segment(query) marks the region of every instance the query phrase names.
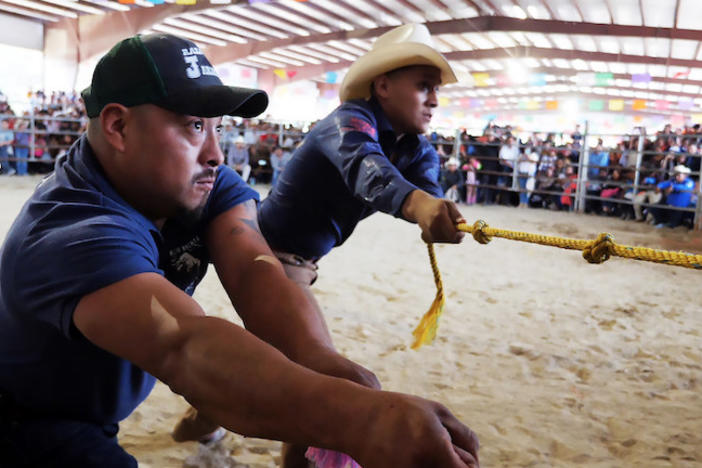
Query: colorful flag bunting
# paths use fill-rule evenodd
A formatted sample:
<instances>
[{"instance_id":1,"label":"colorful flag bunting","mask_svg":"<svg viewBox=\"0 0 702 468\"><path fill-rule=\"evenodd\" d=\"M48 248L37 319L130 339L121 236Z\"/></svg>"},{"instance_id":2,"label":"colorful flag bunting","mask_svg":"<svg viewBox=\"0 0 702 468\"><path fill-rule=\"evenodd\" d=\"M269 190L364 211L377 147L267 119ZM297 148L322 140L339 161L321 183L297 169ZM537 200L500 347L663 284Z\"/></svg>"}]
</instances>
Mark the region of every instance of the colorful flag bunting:
<instances>
[{"instance_id":1,"label":"colorful flag bunting","mask_svg":"<svg viewBox=\"0 0 702 468\"><path fill-rule=\"evenodd\" d=\"M478 87L483 87L488 86L488 81L490 77L489 73L473 73L472 75L474 80L475 86Z\"/></svg>"},{"instance_id":2,"label":"colorful flag bunting","mask_svg":"<svg viewBox=\"0 0 702 468\"><path fill-rule=\"evenodd\" d=\"M325 82L328 83L336 83L337 81L338 76L336 72L331 71L325 73Z\"/></svg>"},{"instance_id":3,"label":"colorful flag bunting","mask_svg":"<svg viewBox=\"0 0 702 468\"><path fill-rule=\"evenodd\" d=\"M286 70L282 69L274 69L273 72L276 76L282 79L287 79L287 75Z\"/></svg>"},{"instance_id":4,"label":"colorful flag bunting","mask_svg":"<svg viewBox=\"0 0 702 468\"><path fill-rule=\"evenodd\" d=\"M595 78L595 86L610 86L612 83L614 78L612 73L606 72L608 73L596 73Z\"/></svg>"},{"instance_id":5,"label":"colorful flag bunting","mask_svg":"<svg viewBox=\"0 0 702 468\"><path fill-rule=\"evenodd\" d=\"M613 100L609 100L609 110L612 111L622 111L624 108L624 101L620 99L611 99Z\"/></svg>"},{"instance_id":6,"label":"colorful flag bunting","mask_svg":"<svg viewBox=\"0 0 702 468\"><path fill-rule=\"evenodd\" d=\"M655 108L658 110L666 110L668 109L670 104L669 101L665 100L656 100L655 103Z\"/></svg>"},{"instance_id":7,"label":"colorful flag bunting","mask_svg":"<svg viewBox=\"0 0 702 468\"><path fill-rule=\"evenodd\" d=\"M632 83L647 83L651 82L651 75L647 73L642 73L640 74L633 74L631 75L631 79Z\"/></svg>"},{"instance_id":8,"label":"colorful flag bunting","mask_svg":"<svg viewBox=\"0 0 702 468\"><path fill-rule=\"evenodd\" d=\"M589 103L589 107L588 107L590 111L600 111L604 110L604 101L602 100L590 100Z\"/></svg>"},{"instance_id":9,"label":"colorful flag bunting","mask_svg":"<svg viewBox=\"0 0 702 468\"><path fill-rule=\"evenodd\" d=\"M687 71L675 73L673 77L675 79L679 79L686 78L689 76L690 72L689 68Z\"/></svg>"},{"instance_id":10,"label":"colorful flag bunting","mask_svg":"<svg viewBox=\"0 0 702 468\"><path fill-rule=\"evenodd\" d=\"M532 86L544 86L547 84L546 79L546 74L544 73L535 73L530 75L529 80L529 85Z\"/></svg>"},{"instance_id":11,"label":"colorful flag bunting","mask_svg":"<svg viewBox=\"0 0 702 468\"><path fill-rule=\"evenodd\" d=\"M559 102L556 100L552 100L550 101L546 101L546 106L545 106L547 110L558 110L559 106Z\"/></svg>"},{"instance_id":12,"label":"colorful flag bunting","mask_svg":"<svg viewBox=\"0 0 702 468\"><path fill-rule=\"evenodd\" d=\"M645 110L646 108L646 102L647 101L638 99L633 101L632 105L632 109L635 110Z\"/></svg>"}]
</instances>

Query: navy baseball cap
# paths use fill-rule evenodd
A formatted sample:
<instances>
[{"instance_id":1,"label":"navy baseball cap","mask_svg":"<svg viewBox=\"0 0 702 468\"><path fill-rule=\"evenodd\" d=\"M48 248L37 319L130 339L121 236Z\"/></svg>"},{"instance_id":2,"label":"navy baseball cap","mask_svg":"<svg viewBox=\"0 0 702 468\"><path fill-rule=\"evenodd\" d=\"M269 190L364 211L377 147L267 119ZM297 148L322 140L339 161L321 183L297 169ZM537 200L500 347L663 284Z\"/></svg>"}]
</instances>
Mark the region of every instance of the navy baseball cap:
<instances>
[{"instance_id":1,"label":"navy baseball cap","mask_svg":"<svg viewBox=\"0 0 702 468\"><path fill-rule=\"evenodd\" d=\"M143 36L139 35L123 40L113 47L97 64L93 74L91 86L81 92L89 118L97 117L108 103L118 103L128 107L150 103L177 113L201 117L216 117L226 115L234 115L244 117L255 117L264 111L268 104L268 96L263 90L227 86L223 84L208 60L196 44L188 40L170 34L153 34Z\"/></svg>"}]
</instances>

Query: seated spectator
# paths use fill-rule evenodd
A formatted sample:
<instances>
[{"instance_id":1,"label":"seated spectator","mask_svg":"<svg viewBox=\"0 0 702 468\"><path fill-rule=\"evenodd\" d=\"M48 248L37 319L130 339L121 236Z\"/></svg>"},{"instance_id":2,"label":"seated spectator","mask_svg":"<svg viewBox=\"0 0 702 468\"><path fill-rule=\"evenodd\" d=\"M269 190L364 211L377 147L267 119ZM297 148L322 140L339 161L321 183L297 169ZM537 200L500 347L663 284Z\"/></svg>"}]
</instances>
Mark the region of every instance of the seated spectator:
<instances>
[{"instance_id":1,"label":"seated spectator","mask_svg":"<svg viewBox=\"0 0 702 468\"><path fill-rule=\"evenodd\" d=\"M540 208L548 208L554 210L561 210L560 197L558 193L562 189L558 179L555 175L554 167L550 167L544 172L539 174L537 178L535 190L529 198L529 206Z\"/></svg>"},{"instance_id":2,"label":"seated spectator","mask_svg":"<svg viewBox=\"0 0 702 468\"><path fill-rule=\"evenodd\" d=\"M603 185L600 197L615 200L622 199L626 189L622 185L624 182L621 176L621 171L617 168L612 168L607 180ZM602 213L607 216L619 216L621 212L620 208L620 204L612 201L602 201Z\"/></svg>"},{"instance_id":3,"label":"seated spectator","mask_svg":"<svg viewBox=\"0 0 702 468\"><path fill-rule=\"evenodd\" d=\"M599 169L597 174L589 180L586 186L586 195L589 197L600 197L603 188L603 184L607 181L608 173L605 167ZM585 200L585 213L589 213L600 214L602 210L602 205L600 200L592 198ZM588 172L592 169L591 167Z\"/></svg>"},{"instance_id":4,"label":"seated spectator","mask_svg":"<svg viewBox=\"0 0 702 468\"><path fill-rule=\"evenodd\" d=\"M577 189L577 175L572 164L570 164L565 167L564 177L560 179L561 185L561 189L563 193L560 198L561 206L562 208L571 211L574 207L574 195Z\"/></svg>"},{"instance_id":5,"label":"seated spectator","mask_svg":"<svg viewBox=\"0 0 702 468\"><path fill-rule=\"evenodd\" d=\"M275 146L273 151L271 155L271 164L273 171L272 180L271 184L274 186L277 182L278 178L283 171L285 166L290 159L291 155L289 151L285 151L281 146Z\"/></svg>"},{"instance_id":6,"label":"seated spectator","mask_svg":"<svg viewBox=\"0 0 702 468\"><path fill-rule=\"evenodd\" d=\"M662 192L656 188L660 180L658 180L659 173L653 173L643 179L644 190L640 190L634 197L633 206L635 221L642 222L646 220L642 208L643 203L653 205L657 204L662 200L663 196ZM647 208L646 215L650 214L650 220L653 221L653 216Z\"/></svg>"},{"instance_id":7,"label":"seated spectator","mask_svg":"<svg viewBox=\"0 0 702 468\"><path fill-rule=\"evenodd\" d=\"M441 174L440 184L444 194L444 198L456 202L460 201L463 197L461 191L465 182L462 172L458 168L458 162L455 158L451 157L446 163L445 167Z\"/></svg>"},{"instance_id":8,"label":"seated spectator","mask_svg":"<svg viewBox=\"0 0 702 468\"><path fill-rule=\"evenodd\" d=\"M235 139L235 144L228 155L228 165L238 172L244 181L248 181L249 176L251 172L250 157L250 152L245 143L244 137L240 136Z\"/></svg>"},{"instance_id":9,"label":"seated spectator","mask_svg":"<svg viewBox=\"0 0 702 468\"><path fill-rule=\"evenodd\" d=\"M665 204L671 207L680 208L686 208L691 206L691 201L695 185L694 181L689 178L690 170L687 166L679 165L674 168L674 179L662 182L657 185L657 189L662 192L665 198ZM653 211L653 215L656 223L656 227L667 227L674 228L680 225L686 212L670 208L656 207Z\"/></svg>"}]
</instances>

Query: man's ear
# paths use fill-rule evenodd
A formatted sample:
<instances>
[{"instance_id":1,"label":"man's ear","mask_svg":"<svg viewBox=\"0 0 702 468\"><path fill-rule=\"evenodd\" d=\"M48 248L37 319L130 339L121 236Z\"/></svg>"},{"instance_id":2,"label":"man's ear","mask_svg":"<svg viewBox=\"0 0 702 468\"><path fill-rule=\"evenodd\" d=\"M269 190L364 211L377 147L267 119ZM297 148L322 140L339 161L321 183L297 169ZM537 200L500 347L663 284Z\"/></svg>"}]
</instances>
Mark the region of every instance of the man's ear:
<instances>
[{"instance_id":1,"label":"man's ear","mask_svg":"<svg viewBox=\"0 0 702 468\"><path fill-rule=\"evenodd\" d=\"M375 78L372 84L375 95L380 98L387 98L389 94L390 80L387 74L382 74Z\"/></svg>"},{"instance_id":2,"label":"man's ear","mask_svg":"<svg viewBox=\"0 0 702 468\"><path fill-rule=\"evenodd\" d=\"M126 147L125 142L125 124L130 110L121 104L111 103L104 107L99 116L100 124L105 140L116 150L120 152L124 152Z\"/></svg>"}]
</instances>

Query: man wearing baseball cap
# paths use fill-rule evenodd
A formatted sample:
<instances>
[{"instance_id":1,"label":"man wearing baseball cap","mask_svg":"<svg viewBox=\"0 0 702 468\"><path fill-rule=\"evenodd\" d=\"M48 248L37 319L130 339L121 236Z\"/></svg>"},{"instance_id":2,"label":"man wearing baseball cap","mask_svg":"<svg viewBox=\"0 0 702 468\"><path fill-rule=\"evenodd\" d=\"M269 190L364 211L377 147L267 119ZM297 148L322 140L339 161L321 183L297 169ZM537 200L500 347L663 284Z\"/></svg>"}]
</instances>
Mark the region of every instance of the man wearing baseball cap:
<instances>
[{"instance_id":1,"label":"man wearing baseball cap","mask_svg":"<svg viewBox=\"0 0 702 468\"><path fill-rule=\"evenodd\" d=\"M222 115L258 116L267 106L267 96L262 91L224 86L199 48L190 41L163 34L129 38L116 45L96 66L91 86L82 93L90 119L88 129L26 203L9 232L0 252L0 450L2 467L136 467L138 462L117 444L118 424L146 398L159 378L210 419L227 428L248 435L319 446L346 452L368 467L417 466L420 459L434 466L477 466L477 441L471 431L438 404L406 395L378 391L317 372L321 371L342 377L373 374L340 356L328 343L324 325L302 292L286 276L257 228L255 204L258 196L224 162L218 143ZM212 262L246 329L217 318L209 318L190 296Z\"/></svg>"},{"instance_id":2,"label":"man wearing baseball cap","mask_svg":"<svg viewBox=\"0 0 702 468\"><path fill-rule=\"evenodd\" d=\"M301 287L323 322L322 313L309 287L317 278L317 261L335 247L344 243L361 220L378 211L418 224L426 242L460 242L463 236L455 226L463 220L453 201L442 199L443 193L439 184L439 156L424 136L437 104L438 85L456 82L456 78L449 64L434 46L427 27L420 24L409 24L395 28L379 37L368 53L358 59L349 69L340 88L341 105L317 124L294 153L269 196L260 204L258 218L261 231L283 265L287 275ZM288 466L303 466L304 447L285 447L284 459Z\"/></svg>"}]
</instances>

